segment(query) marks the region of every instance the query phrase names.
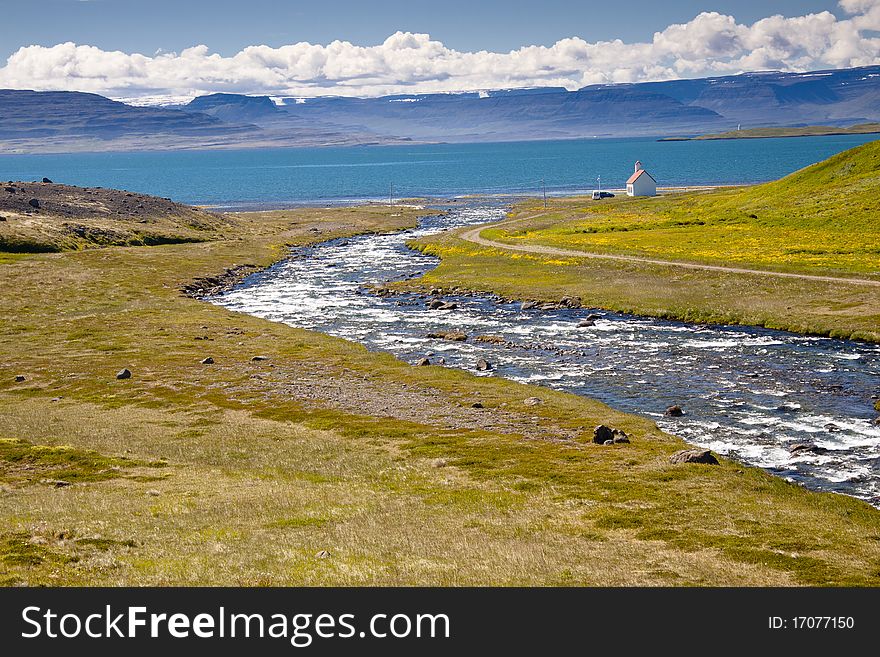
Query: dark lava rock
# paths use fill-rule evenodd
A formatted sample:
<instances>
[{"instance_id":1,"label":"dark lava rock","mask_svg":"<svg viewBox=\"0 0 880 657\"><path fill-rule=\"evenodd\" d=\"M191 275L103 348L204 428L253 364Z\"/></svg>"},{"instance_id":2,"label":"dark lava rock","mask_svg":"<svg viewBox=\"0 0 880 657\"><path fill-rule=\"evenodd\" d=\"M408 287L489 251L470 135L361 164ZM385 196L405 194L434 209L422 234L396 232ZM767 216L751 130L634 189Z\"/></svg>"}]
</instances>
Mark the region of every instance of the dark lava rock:
<instances>
[{"instance_id":1,"label":"dark lava rock","mask_svg":"<svg viewBox=\"0 0 880 657\"><path fill-rule=\"evenodd\" d=\"M46 177L43 177L42 179L42 183L46 183L51 184L52 182L53 181Z\"/></svg>"},{"instance_id":2,"label":"dark lava rock","mask_svg":"<svg viewBox=\"0 0 880 657\"><path fill-rule=\"evenodd\" d=\"M593 441L594 443L603 445L607 443L613 443L614 437L614 433L612 429L605 425L599 425L594 430Z\"/></svg>"},{"instance_id":3,"label":"dark lava rock","mask_svg":"<svg viewBox=\"0 0 880 657\"><path fill-rule=\"evenodd\" d=\"M419 360L416 365L419 366L427 366L431 365L431 363L429 359L425 357Z\"/></svg>"},{"instance_id":4,"label":"dark lava rock","mask_svg":"<svg viewBox=\"0 0 880 657\"><path fill-rule=\"evenodd\" d=\"M23 375L16 375L15 378L15 382L19 383L24 382L26 381L26 377Z\"/></svg>"},{"instance_id":5,"label":"dark lava rock","mask_svg":"<svg viewBox=\"0 0 880 657\"><path fill-rule=\"evenodd\" d=\"M670 462L674 464L691 463L714 465L719 465L717 458L712 454L710 450L695 448L693 449L688 449L677 452L670 457Z\"/></svg>"},{"instance_id":6,"label":"dark lava rock","mask_svg":"<svg viewBox=\"0 0 880 657\"><path fill-rule=\"evenodd\" d=\"M200 364L207 365L214 364L215 362L213 358L211 357L207 357L199 362L202 363Z\"/></svg>"},{"instance_id":7,"label":"dark lava rock","mask_svg":"<svg viewBox=\"0 0 880 657\"><path fill-rule=\"evenodd\" d=\"M829 452L827 448L820 447L813 443L797 443L789 446L789 450L792 455L807 453L820 454L825 454Z\"/></svg>"},{"instance_id":8,"label":"dark lava rock","mask_svg":"<svg viewBox=\"0 0 880 657\"><path fill-rule=\"evenodd\" d=\"M116 379L120 380L129 379L131 378L132 374L130 370L126 368L120 370L116 375Z\"/></svg>"},{"instance_id":9,"label":"dark lava rock","mask_svg":"<svg viewBox=\"0 0 880 657\"><path fill-rule=\"evenodd\" d=\"M491 363L482 358L477 361L476 366L477 371L488 371L494 369Z\"/></svg>"},{"instance_id":10,"label":"dark lava rock","mask_svg":"<svg viewBox=\"0 0 880 657\"><path fill-rule=\"evenodd\" d=\"M674 405L667 408L664 415L670 417L683 417L684 413L683 409L678 405Z\"/></svg>"},{"instance_id":11,"label":"dark lava rock","mask_svg":"<svg viewBox=\"0 0 880 657\"><path fill-rule=\"evenodd\" d=\"M28 201L28 205L33 208L37 209L41 208L39 200L34 198L35 199L31 199Z\"/></svg>"}]
</instances>

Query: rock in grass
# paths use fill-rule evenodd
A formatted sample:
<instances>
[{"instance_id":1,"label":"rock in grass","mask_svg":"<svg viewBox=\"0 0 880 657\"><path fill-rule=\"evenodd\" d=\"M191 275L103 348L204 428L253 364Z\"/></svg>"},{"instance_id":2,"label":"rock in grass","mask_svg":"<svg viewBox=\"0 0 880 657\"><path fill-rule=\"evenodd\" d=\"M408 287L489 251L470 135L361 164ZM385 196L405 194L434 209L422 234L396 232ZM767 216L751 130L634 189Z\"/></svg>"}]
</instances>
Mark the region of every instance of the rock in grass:
<instances>
[{"instance_id":1,"label":"rock in grass","mask_svg":"<svg viewBox=\"0 0 880 657\"><path fill-rule=\"evenodd\" d=\"M523 401L524 405L529 406L535 406L539 405L543 403L541 399L537 397L530 397Z\"/></svg>"},{"instance_id":2,"label":"rock in grass","mask_svg":"<svg viewBox=\"0 0 880 657\"><path fill-rule=\"evenodd\" d=\"M664 415L670 417L682 417L684 414L684 412L680 405L674 405L667 408Z\"/></svg>"},{"instance_id":3,"label":"rock in grass","mask_svg":"<svg viewBox=\"0 0 880 657\"><path fill-rule=\"evenodd\" d=\"M670 462L674 464L692 463L712 465L719 465L717 458L707 449L692 448L677 452L670 457Z\"/></svg>"},{"instance_id":4,"label":"rock in grass","mask_svg":"<svg viewBox=\"0 0 880 657\"><path fill-rule=\"evenodd\" d=\"M269 358L268 356L258 355L257 356L253 356L251 359L252 362L259 362L268 360Z\"/></svg>"},{"instance_id":5,"label":"rock in grass","mask_svg":"<svg viewBox=\"0 0 880 657\"><path fill-rule=\"evenodd\" d=\"M471 407L476 409L480 409L484 408L483 404L480 402L475 402L471 404Z\"/></svg>"},{"instance_id":6,"label":"rock in grass","mask_svg":"<svg viewBox=\"0 0 880 657\"><path fill-rule=\"evenodd\" d=\"M41 483L51 486L55 488L61 488L68 487L72 484L70 482L63 480L48 479L44 479Z\"/></svg>"},{"instance_id":7,"label":"rock in grass","mask_svg":"<svg viewBox=\"0 0 880 657\"><path fill-rule=\"evenodd\" d=\"M599 425L594 429L593 442L601 445L608 444L609 442L613 443L614 436L613 431L611 428L605 425Z\"/></svg>"},{"instance_id":8,"label":"rock in grass","mask_svg":"<svg viewBox=\"0 0 880 657\"><path fill-rule=\"evenodd\" d=\"M492 364L488 361L480 357L476 364L476 369L479 371L489 371L493 369Z\"/></svg>"},{"instance_id":9,"label":"rock in grass","mask_svg":"<svg viewBox=\"0 0 880 657\"><path fill-rule=\"evenodd\" d=\"M6 217L0 215L0 222L4 222L7 221Z\"/></svg>"},{"instance_id":10,"label":"rock in grass","mask_svg":"<svg viewBox=\"0 0 880 657\"><path fill-rule=\"evenodd\" d=\"M425 357L419 360L416 364L418 366L427 366L431 365L431 364L430 360L426 357Z\"/></svg>"},{"instance_id":11,"label":"rock in grass","mask_svg":"<svg viewBox=\"0 0 880 657\"><path fill-rule=\"evenodd\" d=\"M615 429L612 431L613 437L613 442L616 444L629 444L630 442L629 436L623 431L619 429Z\"/></svg>"},{"instance_id":12,"label":"rock in grass","mask_svg":"<svg viewBox=\"0 0 880 657\"><path fill-rule=\"evenodd\" d=\"M121 380L130 379L132 375L131 370L125 368L121 370L116 374L116 379Z\"/></svg>"},{"instance_id":13,"label":"rock in grass","mask_svg":"<svg viewBox=\"0 0 880 657\"><path fill-rule=\"evenodd\" d=\"M325 559L330 557L331 555L328 551L324 550L320 550L315 556L319 559Z\"/></svg>"},{"instance_id":14,"label":"rock in grass","mask_svg":"<svg viewBox=\"0 0 880 657\"><path fill-rule=\"evenodd\" d=\"M28 201L28 205L33 208L38 209L40 209L40 201L37 199L33 198Z\"/></svg>"},{"instance_id":15,"label":"rock in grass","mask_svg":"<svg viewBox=\"0 0 880 657\"><path fill-rule=\"evenodd\" d=\"M24 382L26 381L26 377L23 375L16 375L15 378L15 382L19 383Z\"/></svg>"},{"instance_id":16,"label":"rock in grass","mask_svg":"<svg viewBox=\"0 0 880 657\"><path fill-rule=\"evenodd\" d=\"M214 364L215 362L213 358L209 356L200 361L201 364L206 365Z\"/></svg>"}]
</instances>

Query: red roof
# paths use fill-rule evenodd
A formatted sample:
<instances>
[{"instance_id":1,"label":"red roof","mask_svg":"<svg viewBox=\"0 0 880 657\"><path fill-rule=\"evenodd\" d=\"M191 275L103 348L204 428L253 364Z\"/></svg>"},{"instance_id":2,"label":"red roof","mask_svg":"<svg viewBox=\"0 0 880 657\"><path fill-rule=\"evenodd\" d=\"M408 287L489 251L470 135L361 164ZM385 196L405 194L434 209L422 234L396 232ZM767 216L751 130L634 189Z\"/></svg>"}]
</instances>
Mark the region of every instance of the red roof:
<instances>
[{"instance_id":1,"label":"red roof","mask_svg":"<svg viewBox=\"0 0 880 657\"><path fill-rule=\"evenodd\" d=\"M640 170L636 172L628 179L626 183L627 185L632 184L643 174L647 175L652 180L656 183L652 176L644 169L640 169Z\"/></svg>"}]
</instances>

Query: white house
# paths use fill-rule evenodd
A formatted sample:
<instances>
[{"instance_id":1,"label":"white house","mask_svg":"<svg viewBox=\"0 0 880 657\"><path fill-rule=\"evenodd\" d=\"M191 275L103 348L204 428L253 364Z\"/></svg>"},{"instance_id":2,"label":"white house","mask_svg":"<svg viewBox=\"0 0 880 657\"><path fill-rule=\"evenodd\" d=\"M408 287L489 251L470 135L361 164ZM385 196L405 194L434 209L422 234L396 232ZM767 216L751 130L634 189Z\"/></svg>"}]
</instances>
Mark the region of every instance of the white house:
<instances>
[{"instance_id":1,"label":"white house","mask_svg":"<svg viewBox=\"0 0 880 657\"><path fill-rule=\"evenodd\" d=\"M628 196L656 196L656 182L653 178L643 167L641 161L635 162L635 170L633 174L626 182Z\"/></svg>"}]
</instances>

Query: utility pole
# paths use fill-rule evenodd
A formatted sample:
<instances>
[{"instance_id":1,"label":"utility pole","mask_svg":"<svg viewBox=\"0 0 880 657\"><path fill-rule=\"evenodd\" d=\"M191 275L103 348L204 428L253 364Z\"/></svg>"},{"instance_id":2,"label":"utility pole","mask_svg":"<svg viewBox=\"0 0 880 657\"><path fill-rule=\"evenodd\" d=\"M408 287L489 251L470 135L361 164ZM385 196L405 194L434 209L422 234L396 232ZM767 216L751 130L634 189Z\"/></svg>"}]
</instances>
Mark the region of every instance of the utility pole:
<instances>
[{"instance_id":1,"label":"utility pole","mask_svg":"<svg viewBox=\"0 0 880 657\"><path fill-rule=\"evenodd\" d=\"M543 204L545 211L547 208L547 202L546 191L545 182L543 177L541 181L542 185Z\"/></svg>"},{"instance_id":2,"label":"utility pole","mask_svg":"<svg viewBox=\"0 0 880 657\"><path fill-rule=\"evenodd\" d=\"M394 191L393 180L390 184L390 192L389 196L390 204L392 207L394 204Z\"/></svg>"}]
</instances>

